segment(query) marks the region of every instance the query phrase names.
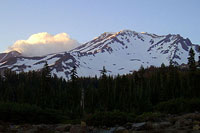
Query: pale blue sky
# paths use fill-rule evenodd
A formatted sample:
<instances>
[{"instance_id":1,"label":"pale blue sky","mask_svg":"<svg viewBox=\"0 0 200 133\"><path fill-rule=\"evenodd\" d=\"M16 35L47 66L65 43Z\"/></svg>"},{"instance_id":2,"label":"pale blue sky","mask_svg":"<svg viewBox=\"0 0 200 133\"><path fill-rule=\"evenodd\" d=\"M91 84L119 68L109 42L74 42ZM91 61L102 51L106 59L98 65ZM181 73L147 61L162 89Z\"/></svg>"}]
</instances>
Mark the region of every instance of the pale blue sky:
<instances>
[{"instance_id":1,"label":"pale blue sky","mask_svg":"<svg viewBox=\"0 0 200 133\"><path fill-rule=\"evenodd\" d=\"M0 0L0 52L4 51L9 46L13 44L16 40L27 39L30 35L41 32L47 32L51 34L55 34L65 32L71 36L71 38L75 39L81 43L84 43L105 32L117 32L124 29L128 29L140 32L148 32L163 35L171 33L174 34L179 34L186 38L190 38L191 41L196 44L200 44L200 0Z\"/></svg>"}]
</instances>

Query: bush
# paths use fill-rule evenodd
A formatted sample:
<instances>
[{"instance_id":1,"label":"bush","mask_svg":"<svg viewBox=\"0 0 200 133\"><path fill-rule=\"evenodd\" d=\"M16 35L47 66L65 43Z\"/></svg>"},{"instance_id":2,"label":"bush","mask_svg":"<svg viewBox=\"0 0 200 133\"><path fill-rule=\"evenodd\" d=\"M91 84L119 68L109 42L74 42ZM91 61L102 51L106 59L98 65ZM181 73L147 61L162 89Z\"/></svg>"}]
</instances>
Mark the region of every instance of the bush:
<instances>
[{"instance_id":1,"label":"bush","mask_svg":"<svg viewBox=\"0 0 200 133\"><path fill-rule=\"evenodd\" d=\"M187 108L188 108L187 112L189 112L200 111L200 99L196 98L192 98L194 99L187 100L186 102L188 106Z\"/></svg>"},{"instance_id":2,"label":"bush","mask_svg":"<svg viewBox=\"0 0 200 133\"><path fill-rule=\"evenodd\" d=\"M58 110L47 109L43 109L34 105L24 104L12 103L8 103L0 102L0 120L7 121L5 122L22 123L58 123L63 121L68 118Z\"/></svg>"},{"instance_id":3,"label":"bush","mask_svg":"<svg viewBox=\"0 0 200 133\"><path fill-rule=\"evenodd\" d=\"M177 114L181 113L185 113L197 111L200 111L200 99L195 98L191 99L187 99L179 98L180 99L175 99L164 102L162 102L155 106L155 110L158 111L166 113Z\"/></svg>"},{"instance_id":4,"label":"bush","mask_svg":"<svg viewBox=\"0 0 200 133\"><path fill-rule=\"evenodd\" d=\"M140 122L148 121L152 121L157 122L155 121L160 121L160 120L164 115L162 113L158 112L144 112L144 113L136 117L135 121Z\"/></svg>"},{"instance_id":5,"label":"bush","mask_svg":"<svg viewBox=\"0 0 200 133\"><path fill-rule=\"evenodd\" d=\"M130 114L125 113L117 111L113 111L115 112L97 112L92 115L88 116L86 119L86 121L88 125L97 126L104 126L111 127L117 125L122 125L128 122L130 122L134 121L135 117L134 113Z\"/></svg>"}]
</instances>

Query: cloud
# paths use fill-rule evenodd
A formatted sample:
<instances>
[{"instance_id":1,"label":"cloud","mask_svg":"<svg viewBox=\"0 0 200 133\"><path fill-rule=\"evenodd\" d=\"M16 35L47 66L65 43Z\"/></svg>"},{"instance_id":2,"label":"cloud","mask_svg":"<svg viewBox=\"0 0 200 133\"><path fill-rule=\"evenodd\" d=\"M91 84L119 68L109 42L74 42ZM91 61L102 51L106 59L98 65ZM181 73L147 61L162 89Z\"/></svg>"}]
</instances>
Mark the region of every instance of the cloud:
<instances>
[{"instance_id":1,"label":"cloud","mask_svg":"<svg viewBox=\"0 0 200 133\"><path fill-rule=\"evenodd\" d=\"M21 53L25 56L41 56L53 53L68 51L80 45L77 41L70 38L68 34L64 33L60 33L56 35L52 35L46 32L41 32L43 33L39 33L31 35L27 40L19 40L15 42L12 46L10 46L6 52L12 51L15 50Z\"/></svg>"}]
</instances>

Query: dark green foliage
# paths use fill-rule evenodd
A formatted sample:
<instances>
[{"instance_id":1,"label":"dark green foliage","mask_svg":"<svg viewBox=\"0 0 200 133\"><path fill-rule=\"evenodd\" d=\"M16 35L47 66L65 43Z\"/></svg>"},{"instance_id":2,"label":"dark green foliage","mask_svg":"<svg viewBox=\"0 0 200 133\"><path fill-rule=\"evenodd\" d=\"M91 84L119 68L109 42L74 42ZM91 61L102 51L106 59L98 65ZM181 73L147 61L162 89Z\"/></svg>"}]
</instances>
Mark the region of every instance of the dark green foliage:
<instances>
[{"instance_id":1,"label":"dark green foliage","mask_svg":"<svg viewBox=\"0 0 200 133\"><path fill-rule=\"evenodd\" d=\"M189 99L177 98L179 99L174 99L164 102L162 102L155 106L155 110L167 113L177 114L178 113L186 113L190 112L199 111L200 109L200 99L195 98Z\"/></svg>"},{"instance_id":2,"label":"dark green foliage","mask_svg":"<svg viewBox=\"0 0 200 133\"><path fill-rule=\"evenodd\" d=\"M199 55L198 63L198 67L200 67L200 57Z\"/></svg>"},{"instance_id":3,"label":"dark green foliage","mask_svg":"<svg viewBox=\"0 0 200 133\"><path fill-rule=\"evenodd\" d=\"M170 58L169 66L172 67L174 66L173 60L171 59Z\"/></svg>"},{"instance_id":4,"label":"dark green foliage","mask_svg":"<svg viewBox=\"0 0 200 133\"><path fill-rule=\"evenodd\" d=\"M200 67L200 47L199 45L198 50L199 54L198 63L198 67Z\"/></svg>"},{"instance_id":5,"label":"dark green foliage","mask_svg":"<svg viewBox=\"0 0 200 133\"><path fill-rule=\"evenodd\" d=\"M156 122L161 121L161 118L163 118L164 114L163 114L159 112L144 112L144 113L136 117L135 121L138 122L151 121L155 121Z\"/></svg>"},{"instance_id":6,"label":"dark green foliage","mask_svg":"<svg viewBox=\"0 0 200 133\"><path fill-rule=\"evenodd\" d=\"M106 78L107 69L106 71L105 66L103 66L103 69L101 71L101 76L102 78Z\"/></svg>"},{"instance_id":7,"label":"dark green foliage","mask_svg":"<svg viewBox=\"0 0 200 133\"><path fill-rule=\"evenodd\" d=\"M74 64L72 71L71 72L71 79L73 83L78 77L76 67Z\"/></svg>"},{"instance_id":8,"label":"dark green foliage","mask_svg":"<svg viewBox=\"0 0 200 133\"><path fill-rule=\"evenodd\" d=\"M188 63L190 70L194 71L196 69L195 58L195 54L193 49L191 48L190 48L188 60Z\"/></svg>"},{"instance_id":9,"label":"dark green foliage","mask_svg":"<svg viewBox=\"0 0 200 133\"><path fill-rule=\"evenodd\" d=\"M42 123L47 123L51 124L54 123L58 123L62 122L67 119L68 119L65 115L59 111L50 109L43 109L39 107L34 105L24 104L12 103L8 103L0 102L0 120L2 120L8 122L12 122L17 124L24 123L35 123L33 124Z\"/></svg>"},{"instance_id":10,"label":"dark green foliage","mask_svg":"<svg viewBox=\"0 0 200 133\"><path fill-rule=\"evenodd\" d=\"M42 72L42 77L46 78L50 78L51 76L50 69L46 61L44 65L44 66L41 72Z\"/></svg>"},{"instance_id":11,"label":"dark green foliage","mask_svg":"<svg viewBox=\"0 0 200 133\"><path fill-rule=\"evenodd\" d=\"M86 120L86 121L89 125L96 126L106 126L111 127L113 126L126 124L128 122L133 122L135 118L135 115L134 114L130 114L117 111L112 111L114 112L97 112L92 115L87 117Z\"/></svg>"},{"instance_id":12,"label":"dark green foliage","mask_svg":"<svg viewBox=\"0 0 200 133\"><path fill-rule=\"evenodd\" d=\"M165 68L166 67L164 63L162 63L161 66L161 68Z\"/></svg>"},{"instance_id":13,"label":"dark green foliage","mask_svg":"<svg viewBox=\"0 0 200 133\"><path fill-rule=\"evenodd\" d=\"M22 72L18 74L9 70L4 71L4 76L0 76L0 102L5 103L10 102L14 104L20 104L19 109L31 110L32 106L40 108L41 112L51 112L50 114L40 113L42 115L38 115L38 122L43 122L42 119L46 120L53 119L56 123L58 112L54 113L52 111L48 111L47 109L56 110L60 110L62 114L66 114L69 119L78 120L90 114L97 114L88 119L90 123L94 120L97 125L108 121L107 125L111 125L111 123L118 123L117 115L125 117L120 119L120 122L131 121L132 117L127 118L124 114L128 115L132 113L140 116L141 119L147 116L142 112L148 112L157 111L169 113L176 113L194 111L200 111L199 101L193 98L200 98L200 91L199 87L200 77L200 70L191 71L186 69L181 69L176 66L163 66L159 68L152 66L146 69L142 67L139 71L136 71L131 74L113 77L106 75L106 68L99 79L96 77L92 78L76 77L71 81L66 81L63 79L56 76L51 76L48 65L47 63L41 71L31 71L27 73ZM30 116L31 121L35 121L35 113L22 113L19 115L13 115L15 119L10 119L8 120L23 122L27 121L31 122L27 119L23 119L23 116ZM10 114L5 110L0 119L5 119L4 114L7 118ZM82 100L84 95L84 110L81 102ZM72 72L76 76L76 69L74 68ZM146 115L154 116L156 114L148 114ZM100 113L104 113L106 112L105 117ZM82 90L84 90L84 94L82 96ZM101 120L96 121L96 117ZM110 123L109 119L114 119ZM23 106L27 104L31 106ZM117 114L114 110L118 110ZM56 118L52 118L55 114ZM124 112L121 115L119 112ZM32 112L37 112L33 110ZM107 112L112 112L111 114Z\"/></svg>"}]
</instances>

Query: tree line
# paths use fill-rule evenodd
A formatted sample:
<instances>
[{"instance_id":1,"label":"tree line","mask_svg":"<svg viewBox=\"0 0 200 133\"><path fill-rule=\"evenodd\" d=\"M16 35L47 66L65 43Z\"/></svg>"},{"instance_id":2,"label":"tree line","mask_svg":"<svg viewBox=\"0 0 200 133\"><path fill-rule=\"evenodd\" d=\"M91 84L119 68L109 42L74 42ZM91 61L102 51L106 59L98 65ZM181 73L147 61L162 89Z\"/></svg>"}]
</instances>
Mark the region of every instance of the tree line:
<instances>
[{"instance_id":1,"label":"tree line","mask_svg":"<svg viewBox=\"0 0 200 133\"><path fill-rule=\"evenodd\" d=\"M147 68L142 67L137 71L130 74L113 76L108 75L105 66L103 69L99 78L95 77L77 77L76 66L73 67L71 74L71 80L67 81L62 78L58 78L56 75L52 76L48 64L46 63L41 71L34 71L17 73L8 69L4 71L4 75L0 77L0 102L8 102L33 105L45 109L52 109L59 110L65 113L69 113L70 119L80 118L85 114L91 114L99 111L102 112L112 111L116 110L129 113L132 112L139 113L152 111L155 105L158 105L159 103L179 98L188 99L200 97L200 90L199 86L200 78L200 71L194 62L194 54L190 49L188 61L189 68L181 68L172 64L166 66L163 64L159 67L152 66Z\"/></svg>"}]
</instances>

